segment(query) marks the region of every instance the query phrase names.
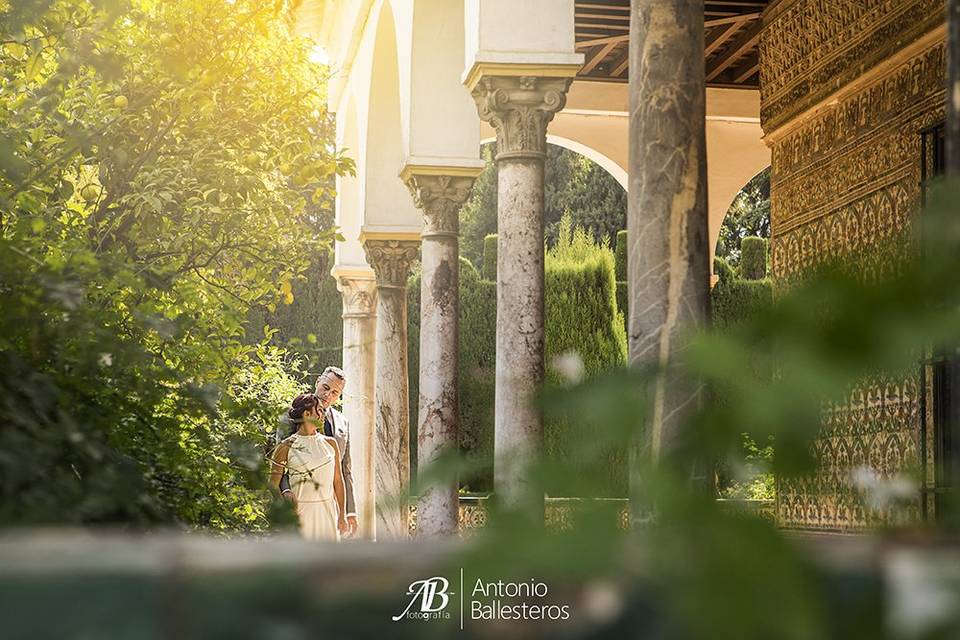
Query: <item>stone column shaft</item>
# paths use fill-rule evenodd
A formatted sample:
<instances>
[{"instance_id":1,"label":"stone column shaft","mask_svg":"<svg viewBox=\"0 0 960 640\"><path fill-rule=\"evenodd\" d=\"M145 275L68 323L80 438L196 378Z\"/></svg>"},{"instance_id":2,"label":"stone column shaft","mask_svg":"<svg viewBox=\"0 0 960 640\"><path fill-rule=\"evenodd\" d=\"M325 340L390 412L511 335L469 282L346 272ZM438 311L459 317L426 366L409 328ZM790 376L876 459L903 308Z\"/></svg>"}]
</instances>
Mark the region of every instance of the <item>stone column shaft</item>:
<instances>
[{"instance_id":1,"label":"stone column shaft","mask_svg":"<svg viewBox=\"0 0 960 640\"><path fill-rule=\"evenodd\" d=\"M424 213L425 228L422 234L421 263L422 267L419 381L418 446L418 470L425 480L434 465L442 458L458 452L459 428L459 260L458 241L460 208L467 198L475 177L451 175L427 175L414 173L406 180L417 205ZM421 537L445 536L458 533L458 482L456 478L447 482L425 482L418 477L417 535Z\"/></svg>"},{"instance_id":2,"label":"stone column shaft","mask_svg":"<svg viewBox=\"0 0 960 640\"><path fill-rule=\"evenodd\" d=\"M497 133L498 201L498 247L495 424L495 487L499 497L509 504L525 507L532 519L543 521L543 492L531 486L529 462L542 452L543 433L542 416L532 402L544 379L544 227L543 216L546 128L556 112L563 108L570 78L536 77L484 76L472 91L481 119L491 122Z\"/></svg>"},{"instance_id":3,"label":"stone column shaft","mask_svg":"<svg viewBox=\"0 0 960 640\"><path fill-rule=\"evenodd\" d=\"M343 299L343 368L346 378L346 386L343 410L350 424L350 448L355 500L359 523L359 536L365 539L374 539L376 534L374 457L376 441L375 435L376 323L376 284L371 274L369 278L341 277L339 281Z\"/></svg>"},{"instance_id":4,"label":"stone column shaft","mask_svg":"<svg viewBox=\"0 0 960 640\"><path fill-rule=\"evenodd\" d=\"M412 262L417 256L420 242L409 240L381 239L365 239L364 246L368 261L375 271L377 281L376 378L376 440L375 471L376 481L377 539L402 539L408 536L409 511L406 501L408 496L410 471L409 440L406 284Z\"/></svg>"},{"instance_id":5,"label":"stone column shaft","mask_svg":"<svg viewBox=\"0 0 960 640\"><path fill-rule=\"evenodd\" d=\"M655 384L646 423L647 440L639 446L655 459L671 445L686 411L699 403L700 385L673 375L673 368L682 355L684 333L707 322L709 289L709 252L707 226L705 119L705 85L703 55L703 0L633 0L632 7L629 62L630 134L628 206L629 358L631 365L654 365L662 371Z\"/></svg>"}]
</instances>

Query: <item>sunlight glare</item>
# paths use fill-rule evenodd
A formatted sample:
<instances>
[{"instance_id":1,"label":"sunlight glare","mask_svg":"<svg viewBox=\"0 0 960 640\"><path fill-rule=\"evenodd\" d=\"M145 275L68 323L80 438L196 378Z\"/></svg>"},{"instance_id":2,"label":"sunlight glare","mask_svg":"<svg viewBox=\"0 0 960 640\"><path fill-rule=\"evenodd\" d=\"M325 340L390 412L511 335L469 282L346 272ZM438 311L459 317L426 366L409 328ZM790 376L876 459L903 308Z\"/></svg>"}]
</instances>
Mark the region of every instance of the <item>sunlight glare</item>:
<instances>
[{"instance_id":1,"label":"sunlight glare","mask_svg":"<svg viewBox=\"0 0 960 640\"><path fill-rule=\"evenodd\" d=\"M308 59L314 63L320 65L329 65L330 61L329 55L326 51L320 44L316 44L312 49Z\"/></svg>"}]
</instances>

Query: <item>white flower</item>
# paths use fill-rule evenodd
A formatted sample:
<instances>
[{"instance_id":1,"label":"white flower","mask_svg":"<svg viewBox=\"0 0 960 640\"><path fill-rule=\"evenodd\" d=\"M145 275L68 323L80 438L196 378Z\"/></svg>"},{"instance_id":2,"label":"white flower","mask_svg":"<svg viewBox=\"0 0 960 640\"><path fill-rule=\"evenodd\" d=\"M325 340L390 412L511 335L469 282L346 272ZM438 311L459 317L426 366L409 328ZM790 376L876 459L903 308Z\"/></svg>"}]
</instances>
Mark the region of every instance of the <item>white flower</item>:
<instances>
[{"instance_id":1,"label":"white flower","mask_svg":"<svg viewBox=\"0 0 960 640\"><path fill-rule=\"evenodd\" d=\"M573 385L578 384L583 380L585 372L585 367L582 359L577 351L571 350L554 357L551 363L552 367L562 376L567 383Z\"/></svg>"}]
</instances>

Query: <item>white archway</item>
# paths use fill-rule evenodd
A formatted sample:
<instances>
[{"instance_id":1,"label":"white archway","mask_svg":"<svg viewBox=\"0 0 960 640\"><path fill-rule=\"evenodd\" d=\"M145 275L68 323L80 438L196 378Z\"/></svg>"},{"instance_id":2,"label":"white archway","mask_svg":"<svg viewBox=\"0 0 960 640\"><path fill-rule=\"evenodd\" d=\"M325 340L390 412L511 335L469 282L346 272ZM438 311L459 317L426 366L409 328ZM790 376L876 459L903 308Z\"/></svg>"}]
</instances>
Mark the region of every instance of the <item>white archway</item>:
<instances>
[{"instance_id":1,"label":"white archway","mask_svg":"<svg viewBox=\"0 0 960 640\"><path fill-rule=\"evenodd\" d=\"M387 2L379 10L373 47L367 113L367 131L364 154L364 181L361 233L375 232L396 233L419 233L422 223L421 216L407 190L398 176L404 162L404 144L401 99L400 68L397 55L397 39L393 12Z\"/></svg>"}]
</instances>

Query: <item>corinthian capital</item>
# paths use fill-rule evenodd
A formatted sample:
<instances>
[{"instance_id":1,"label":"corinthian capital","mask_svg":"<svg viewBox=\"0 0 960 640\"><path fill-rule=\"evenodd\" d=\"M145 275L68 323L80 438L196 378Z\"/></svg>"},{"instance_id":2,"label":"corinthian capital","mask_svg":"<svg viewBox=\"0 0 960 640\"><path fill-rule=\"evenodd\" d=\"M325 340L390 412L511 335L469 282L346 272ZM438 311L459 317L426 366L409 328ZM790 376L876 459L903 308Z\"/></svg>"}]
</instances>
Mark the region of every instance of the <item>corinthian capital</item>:
<instances>
[{"instance_id":1,"label":"corinthian capital","mask_svg":"<svg viewBox=\"0 0 960 640\"><path fill-rule=\"evenodd\" d=\"M414 171L405 177L405 182L413 197L416 206L423 211L425 222L424 236L437 235L457 236L459 232L459 212L469 195L475 179L475 175L442 175L418 173Z\"/></svg>"},{"instance_id":2,"label":"corinthian capital","mask_svg":"<svg viewBox=\"0 0 960 640\"><path fill-rule=\"evenodd\" d=\"M392 239L373 239L369 238L364 240L363 245L368 262L374 270L378 287L384 287L405 288L409 276L411 263L418 257L420 242L416 240Z\"/></svg>"},{"instance_id":3,"label":"corinthian capital","mask_svg":"<svg viewBox=\"0 0 960 640\"><path fill-rule=\"evenodd\" d=\"M476 102L480 119L489 122L497 132L498 158L532 156L544 156L546 149L546 128L556 113L564 107L566 100L566 92L572 80L567 77L483 76L470 93Z\"/></svg>"},{"instance_id":4,"label":"corinthian capital","mask_svg":"<svg viewBox=\"0 0 960 640\"><path fill-rule=\"evenodd\" d=\"M372 278L358 278L346 276L341 276L339 281L343 299L343 317L371 317L375 315L376 309L376 281Z\"/></svg>"}]
</instances>

